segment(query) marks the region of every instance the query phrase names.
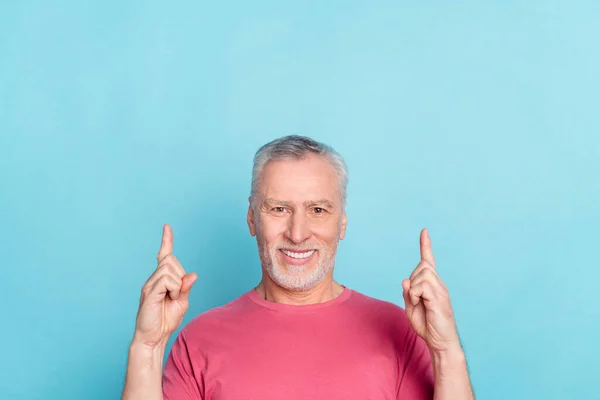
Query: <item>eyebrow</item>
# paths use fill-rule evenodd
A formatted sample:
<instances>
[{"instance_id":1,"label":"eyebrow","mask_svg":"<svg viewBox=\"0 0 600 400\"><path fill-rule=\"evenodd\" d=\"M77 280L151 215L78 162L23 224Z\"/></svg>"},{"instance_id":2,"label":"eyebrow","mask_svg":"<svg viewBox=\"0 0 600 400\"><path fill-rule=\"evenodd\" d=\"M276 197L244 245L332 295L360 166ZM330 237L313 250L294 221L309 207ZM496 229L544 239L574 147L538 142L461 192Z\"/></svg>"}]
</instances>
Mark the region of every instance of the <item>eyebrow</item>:
<instances>
[{"instance_id":1,"label":"eyebrow","mask_svg":"<svg viewBox=\"0 0 600 400\"><path fill-rule=\"evenodd\" d=\"M285 201L279 200L272 198L266 198L263 202L263 204L274 205L288 206L292 205L290 203Z\"/></svg>"},{"instance_id":2,"label":"eyebrow","mask_svg":"<svg viewBox=\"0 0 600 400\"><path fill-rule=\"evenodd\" d=\"M334 208L333 204L328 200L324 198L323 199L306 201L303 203L306 207L317 206L321 206L327 208ZM264 204L276 205L287 206L291 206L291 203L286 201L274 199L275 198L268 198L264 200Z\"/></svg>"},{"instance_id":3,"label":"eyebrow","mask_svg":"<svg viewBox=\"0 0 600 400\"><path fill-rule=\"evenodd\" d=\"M308 201L303 204L308 207L313 206L322 206L326 208L334 208L333 204L328 200L324 198L314 201Z\"/></svg>"}]
</instances>

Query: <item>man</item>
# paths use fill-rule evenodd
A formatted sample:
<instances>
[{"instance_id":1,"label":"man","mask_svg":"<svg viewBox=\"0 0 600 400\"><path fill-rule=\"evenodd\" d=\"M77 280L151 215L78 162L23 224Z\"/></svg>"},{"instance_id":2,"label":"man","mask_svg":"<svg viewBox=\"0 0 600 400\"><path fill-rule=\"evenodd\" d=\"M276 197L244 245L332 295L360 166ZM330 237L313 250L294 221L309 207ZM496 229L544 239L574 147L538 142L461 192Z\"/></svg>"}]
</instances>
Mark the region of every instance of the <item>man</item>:
<instances>
[{"instance_id":1,"label":"man","mask_svg":"<svg viewBox=\"0 0 600 400\"><path fill-rule=\"evenodd\" d=\"M259 284L232 302L199 315L183 328L177 337L162 373L165 348L171 334L179 325L188 307L188 294L198 275L186 272L173 254L173 233L165 224L156 270L143 287L134 336L131 344L123 399L194 399L213 400L378 399L453 400L474 399L464 355L460 343L447 289L437 274L428 231L423 228L420 238L421 260L410 277L402 282L405 310L393 304L369 297L340 284L333 279L334 262L338 243L345 235L347 220L345 212L347 169L342 157L329 146L301 136L288 136L265 144L255 155L247 219L250 234L256 237L262 269L262 278Z\"/></svg>"}]
</instances>

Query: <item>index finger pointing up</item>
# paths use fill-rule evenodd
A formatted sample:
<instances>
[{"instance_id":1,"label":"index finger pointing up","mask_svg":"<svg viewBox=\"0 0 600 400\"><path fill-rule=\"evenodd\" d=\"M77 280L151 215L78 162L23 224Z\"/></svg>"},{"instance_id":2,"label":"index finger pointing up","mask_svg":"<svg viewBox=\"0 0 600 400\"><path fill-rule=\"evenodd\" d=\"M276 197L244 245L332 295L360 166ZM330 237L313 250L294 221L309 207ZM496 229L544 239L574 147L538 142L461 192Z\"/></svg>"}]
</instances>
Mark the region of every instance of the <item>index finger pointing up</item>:
<instances>
[{"instance_id":1,"label":"index finger pointing up","mask_svg":"<svg viewBox=\"0 0 600 400\"><path fill-rule=\"evenodd\" d=\"M427 228L425 228L421 231L420 240L420 247L421 259L430 263L435 269L435 262L432 250L431 243Z\"/></svg>"},{"instance_id":2,"label":"index finger pointing up","mask_svg":"<svg viewBox=\"0 0 600 400\"><path fill-rule=\"evenodd\" d=\"M163 227L162 241L160 249L157 258L159 263L163 258L172 253L173 249L173 235L171 227L167 223Z\"/></svg>"}]
</instances>

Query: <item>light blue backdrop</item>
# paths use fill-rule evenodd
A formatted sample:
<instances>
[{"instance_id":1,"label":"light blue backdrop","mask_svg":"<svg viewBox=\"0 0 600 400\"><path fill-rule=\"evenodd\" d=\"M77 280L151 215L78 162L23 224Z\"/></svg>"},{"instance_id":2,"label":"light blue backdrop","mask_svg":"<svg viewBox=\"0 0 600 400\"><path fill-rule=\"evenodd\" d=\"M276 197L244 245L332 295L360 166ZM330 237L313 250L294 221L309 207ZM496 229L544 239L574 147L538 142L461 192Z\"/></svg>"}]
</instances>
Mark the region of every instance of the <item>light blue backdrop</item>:
<instances>
[{"instance_id":1,"label":"light blue backdrop","mask_svg":"<svg viewBox=\"0 0 600 400\"><path fill-rule=\"evenodd\" d=\"M421 227L429 227L441 275L449 287L479 399L598 399L600 316L599 308L600 140L599 104L600 82L600 9L597 2L542 1L520 2L307 2L151 2L147 1L61 2L13 1L0 5L0 223L2 302L0 399L115 399L120 395L141 286L154 269L163 222L174 226L176 254L186 268L199 274L186 319L237 297L257 283L260 275L256 249L245 223L252 154L262 143L289 133L305 134L331 144L345 156L350 168L348 238L341 244L336 271L337 280L366 294L403 305L400 280L408 276L419 260L418 236Z\"/></svg>"}]
</instances>

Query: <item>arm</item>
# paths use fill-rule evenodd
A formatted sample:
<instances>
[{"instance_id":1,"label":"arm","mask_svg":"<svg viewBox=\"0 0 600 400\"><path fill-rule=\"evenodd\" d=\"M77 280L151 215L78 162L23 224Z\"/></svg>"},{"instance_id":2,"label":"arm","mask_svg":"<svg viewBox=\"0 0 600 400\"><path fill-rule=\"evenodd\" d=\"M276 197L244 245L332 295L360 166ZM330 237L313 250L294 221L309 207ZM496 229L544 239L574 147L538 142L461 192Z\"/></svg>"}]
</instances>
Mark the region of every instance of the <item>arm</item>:
<instances>
[{"instance_id":1,"label":"arm","mask_svg":"<svg viewBox=\"0 0 600 400\"><path fill-rule=\"evenodd\" d=\"M465 355L461 348L438 353L432 352L431 355L434 374L434 400L449 400L453 399L476 400L473 392L469 376Z\"/></svg>"},{"instance_id":2,"label":"arm","mask_svg":"<svg viewBox=\"0 0 600 400\"><path fill-rule=\"evenodd\" d=\"M128 363L125 383L122 395L122 400L162 400L164 395L162 385L162 368L166 346L170 336L181 323L189 304L189 293L198 276L193 273L187 274L172 252L173 246L173 235L169 225L164 225L163 230L163 235L161 247L158 256L158 267L143 286L141 295L134 336L129 351Z\"/></svg>"},{"instance_id":3,"label":"arm","mask_svg":"<svg viewBox=\"0 0 600 400\"><path fill-rule=\"evenodd\" d=\"M475 400L468 372L465 356L460 343L455 320L447 288L438 275L428 232L423 228L420 239L421 260L409 278L402 282L406 313L412 327L419 337L423 339L430 353L434 379L434 400Z\"/></svg>"},{"instance_id":4,"label":"arm","mask_svg":"<svg viewBox=\"0 0 600 400\"><path fill-rule=\"evenodd\" d=\"M122 397L123 400L162 400L163 398L161 379L162 379L162 369L165 347L151 348L142 344L132 343L129 350L127 370L124 390Z\"/></svg>"}]
</instances>

